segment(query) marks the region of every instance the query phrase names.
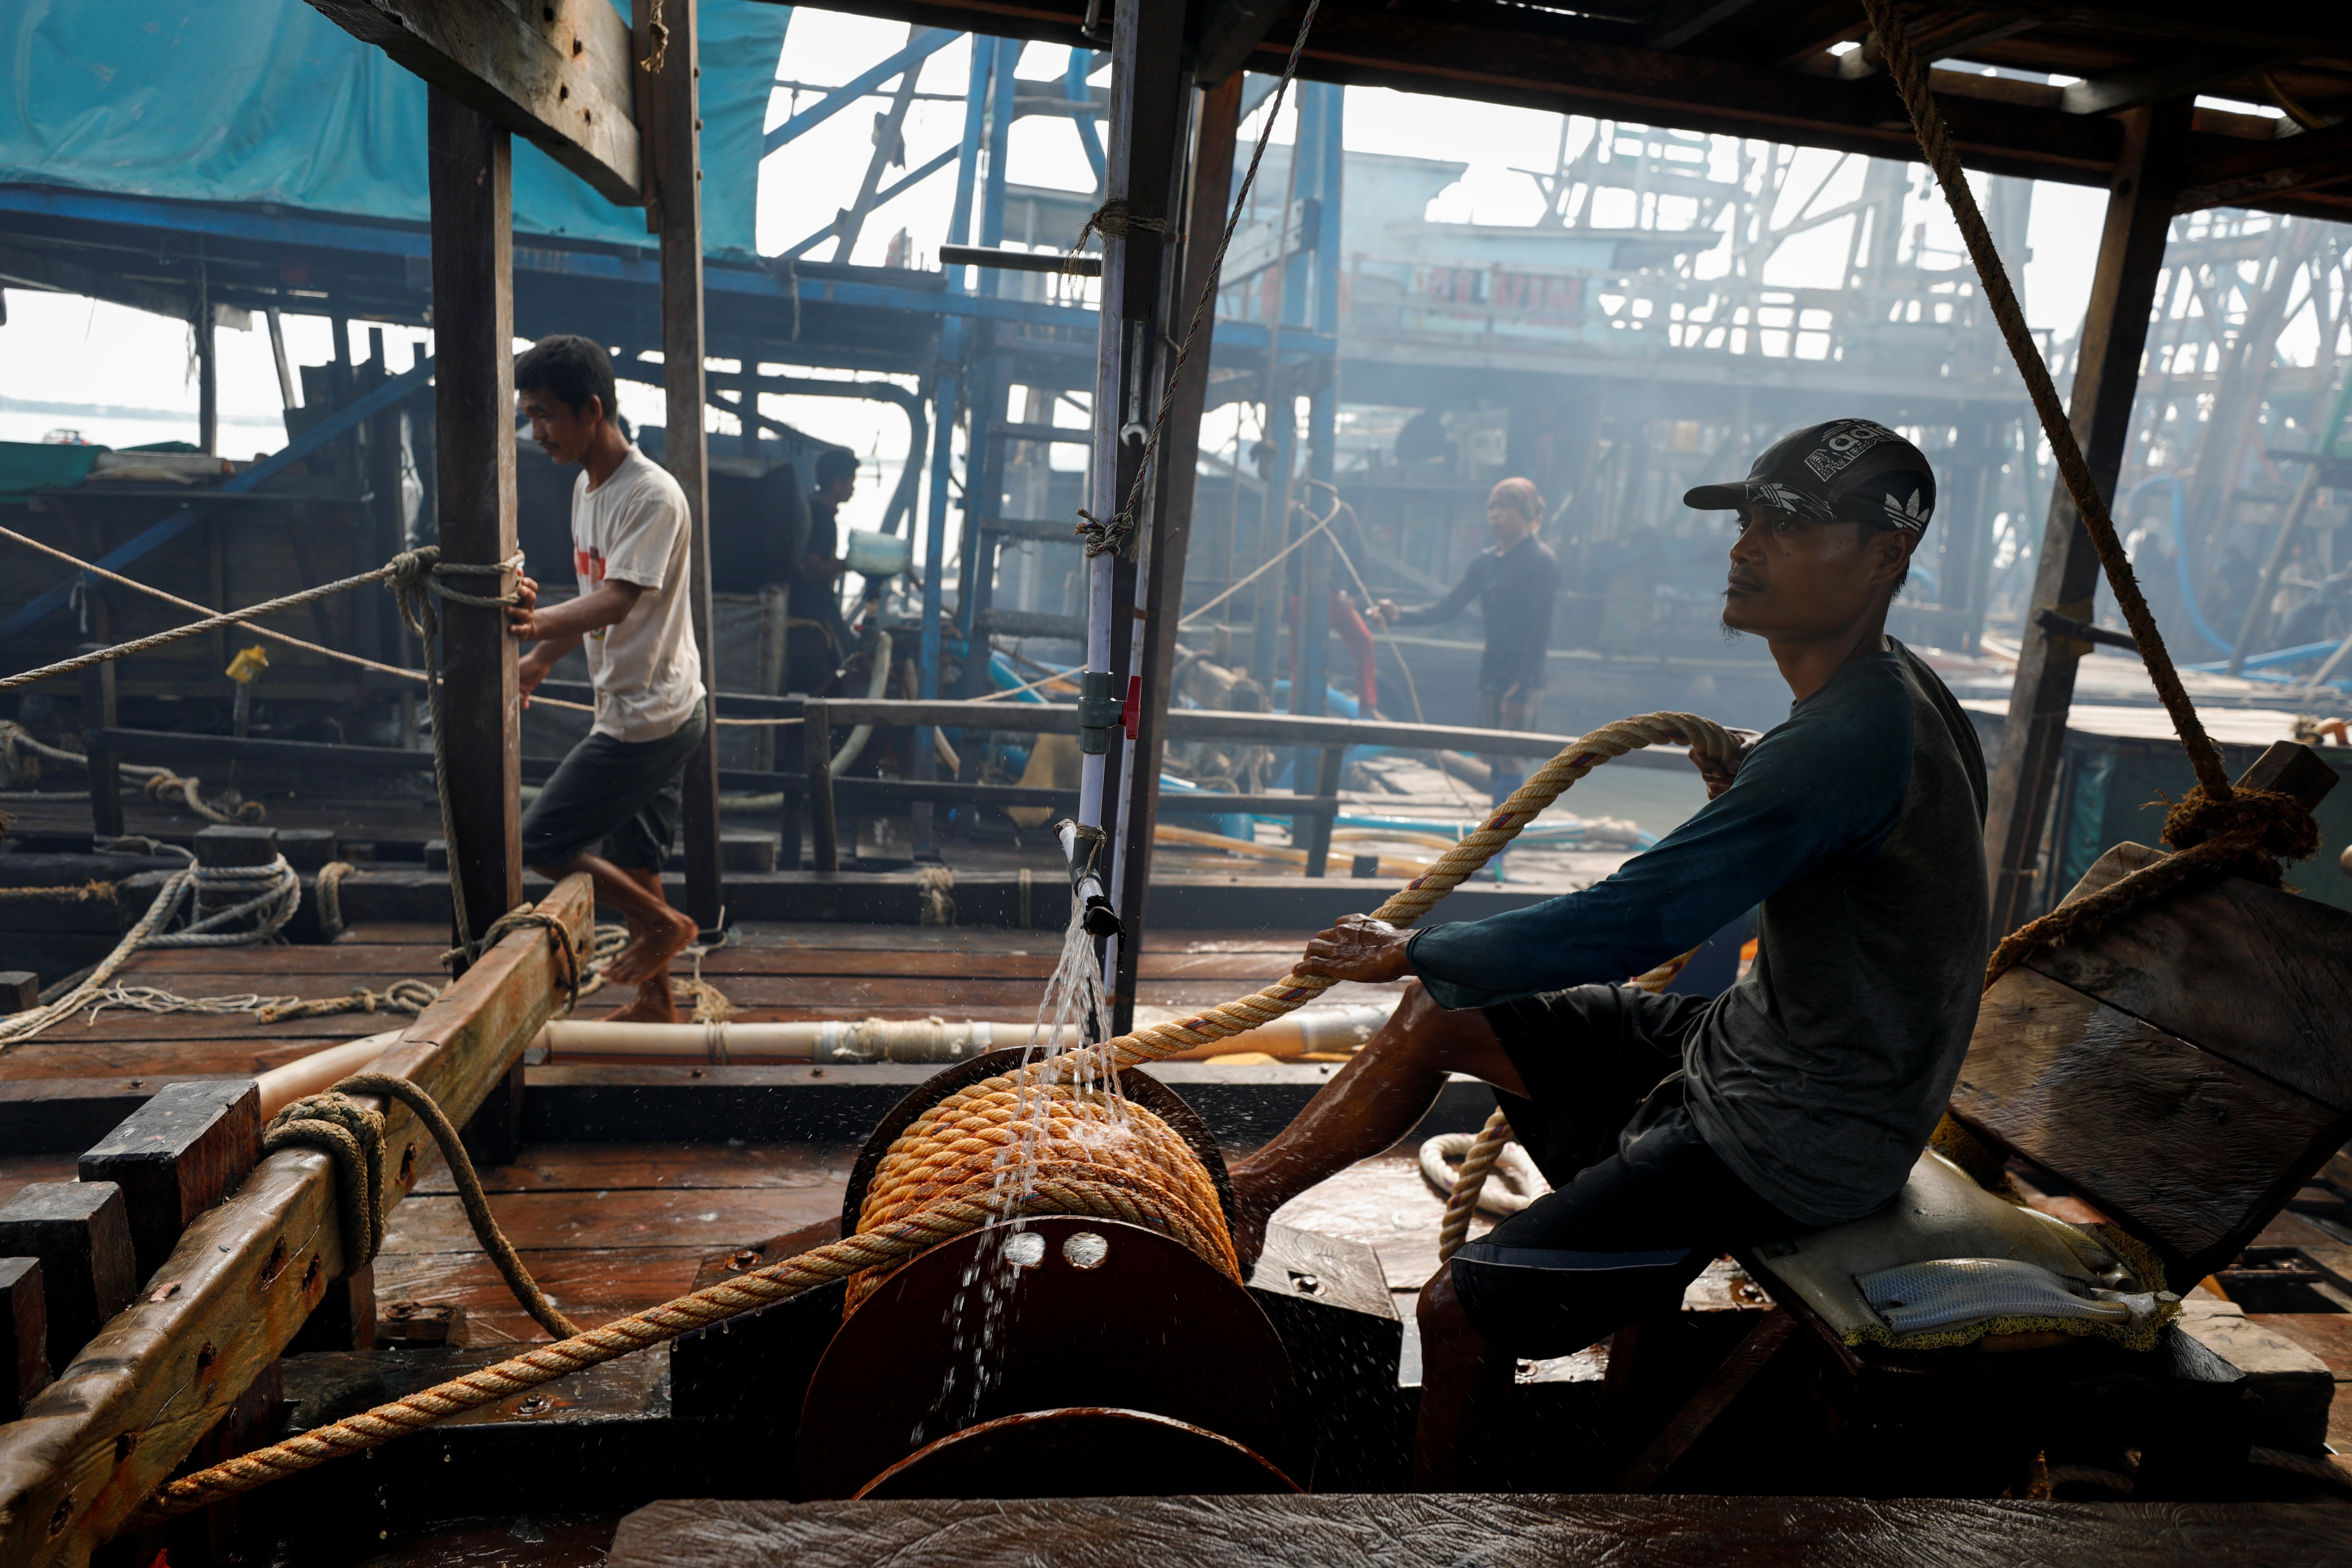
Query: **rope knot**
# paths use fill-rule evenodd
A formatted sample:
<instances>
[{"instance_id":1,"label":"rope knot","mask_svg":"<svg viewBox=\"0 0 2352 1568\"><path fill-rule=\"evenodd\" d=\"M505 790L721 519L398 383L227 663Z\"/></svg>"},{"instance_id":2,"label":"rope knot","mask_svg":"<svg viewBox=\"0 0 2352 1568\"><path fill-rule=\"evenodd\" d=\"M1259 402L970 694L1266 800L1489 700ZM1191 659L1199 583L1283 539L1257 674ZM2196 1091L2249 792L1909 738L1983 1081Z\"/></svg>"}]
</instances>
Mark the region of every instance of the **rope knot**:
<instances>
[{"instance_id":1,"label":"rope knot","mask_svg":"<svg viewBox=\"0 0 2352 1568\"><path fill-rule=\"evenodd\" d=\"M1089 557L1123 552L1135 531L1128 510L1122 510L1107 520L1098 518L1089 510L1080 508L1076 514L1081 521L1073 531L1082 541L1085 554Z\"/></svg>"},{"instance_id":2,"label":"rope knot","mask_svg":"<svg viewBox=\"0 0 2352 1568\"><path fill-rule=\"evenodd\" d=\"M342 1212L343 1273L346 1277L371 1263L382 1245L383 1115L370 1105L333 1088L291 1102L272 1118L263 1132L262 1145L265 1155L288 1147L310 1148L326 1153L336 1165L338 1195Z\"/></svg>"},{"instance_id":3,"label":"rope knot","mask_svg":"<svg viewBox=\"0 0 2352 1568\"><path fill-rule=\"evenodd\" d=\"M1107 239L1125 239L1137 230L1163 234L1167 228L1166 219L1138 215L1125 198L1109 200L1089 215L1072 247L1070 261L1075 261L1090 235L1099 234Z\"/></svg>"},{"instance_id":4,"label":"rope knot","mask_svg":"<svg viewBox=\"0 0 2352 1568\"><path fill-rule=\"evenodd\" d=\"M2199 784L2169 809L2162 833L2164 841L2177 849L2201 848L2200 859L2226 864L2233 873L2274 887L2281 885L2282 865L2308 858L2320 848L2320 829L2308 808L2294 796L2275 792L2239 788L2218 799Z\"/></svg>"}]
</instances>

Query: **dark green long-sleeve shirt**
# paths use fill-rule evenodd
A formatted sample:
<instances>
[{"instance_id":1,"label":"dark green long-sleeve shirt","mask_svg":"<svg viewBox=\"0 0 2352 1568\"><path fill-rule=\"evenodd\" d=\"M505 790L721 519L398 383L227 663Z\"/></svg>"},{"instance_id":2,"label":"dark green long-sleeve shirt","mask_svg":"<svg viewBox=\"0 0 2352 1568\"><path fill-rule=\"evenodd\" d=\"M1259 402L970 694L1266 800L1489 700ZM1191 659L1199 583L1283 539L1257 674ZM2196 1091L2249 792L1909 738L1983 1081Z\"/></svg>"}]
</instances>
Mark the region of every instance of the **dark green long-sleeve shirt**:
<instances>
[{"instance_id":1,"label":"dark green long-sleeve shirt","mask_svg":"<svg viewBox=\"0 0 2352 1568\"><path fill-rule=\"evenodd\" d=\"M1731 786L1660 843L1591 889L1484 921L1433 926L1413 937L1410 959L1434 998L1447 1007L1478 1006L1581 984L1621 981L1686 950L1759 904L1759 955L1748 975L1720 996L1685 1046L1685 1092L1696 1123L1712 1148L1759 1194L1801 1222L1828 1226L1871 1212L1896 1192L1943 1110L1972 1031L1990 931L1981 834L1987 794L1981 752L1968 717L1927 666L1890 638L1885 651L1855 658L1752 748Z\"/></svg>"}]
</instances>

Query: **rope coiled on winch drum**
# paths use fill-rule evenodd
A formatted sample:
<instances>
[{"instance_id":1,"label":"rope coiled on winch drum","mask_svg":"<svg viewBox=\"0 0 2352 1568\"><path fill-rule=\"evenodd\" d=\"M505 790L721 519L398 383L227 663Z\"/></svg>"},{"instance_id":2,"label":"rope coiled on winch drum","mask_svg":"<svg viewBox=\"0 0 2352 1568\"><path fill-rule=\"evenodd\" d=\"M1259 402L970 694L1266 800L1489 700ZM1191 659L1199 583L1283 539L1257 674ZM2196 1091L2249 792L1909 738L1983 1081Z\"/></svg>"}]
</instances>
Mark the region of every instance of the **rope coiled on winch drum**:
<instances>
[{"instance_id":1,"label":"rope coiled on winch drum","mask_svg":"<svg viewBox=\"0 0 2352 1568\"><path fill-rule=\"evenodd\" d=\"M1087 1158L1075 1152L1092 1119L1065 1112L1066 1134L1050 1140L1053 1156L1010 1180L977 1180L971 1162L994 1162L1001 1148L998 1095L1030 1107L1044 1094L1050 1121L1061 1089L1267 1023L1313 1000L1334 982L1294 973L1276 984L1200 1015L1044 1059L932 1106L893 1144L906 1158L871 1190L858 1232L836 1241L275 1444L168 1483L132 1522L140 1525L205 1506L587 1368L800 1295L827 1282L874 1272L877 1279L931 1247L985 1226L1020 1216L1079 1215L1142 1224L1176 1237L1238 1279L1239 1269L1213 1190L1202 1197L1177 1155L1139 1174L1159 1136L1130 1104L1124 1110L1141 1141L1131 1160L1110 1151L1116 1141L1087 1131ZM1652 744L1685 744L1696 758L1732 766L1744 750L1738 736L1699 715L1654 713L1616 721L1577 740L1542 766L1433 868L1382 902L1376 918L1409 925L1482 867L1567 789L1601 763Z\"/></svg>"},{"instance_id":2,"label":"rope coiled on winch drum","mask_svg":"<svg viewBox=\"0 0 2352 1568\"><path fill-rule=\"evenodd\" d=\"M1080 1077L1079 1053L1069 1053L966 1087L930 1108L886 1151L866 1194L857 1227L861 1234L888 1226L943 1200L985 1200L1007 1188L1052 1178L1087 1183L1123 1196L1095 1211L1101 1216L1162 1230L1237 1282L1243 1278L1213 1181L1196 1152L1160 1117L1137 1102L1107 1093ZM859 1273L850 1285L848 1304L853 1310L908 1258Z\"/></svg>"}]
</instances>

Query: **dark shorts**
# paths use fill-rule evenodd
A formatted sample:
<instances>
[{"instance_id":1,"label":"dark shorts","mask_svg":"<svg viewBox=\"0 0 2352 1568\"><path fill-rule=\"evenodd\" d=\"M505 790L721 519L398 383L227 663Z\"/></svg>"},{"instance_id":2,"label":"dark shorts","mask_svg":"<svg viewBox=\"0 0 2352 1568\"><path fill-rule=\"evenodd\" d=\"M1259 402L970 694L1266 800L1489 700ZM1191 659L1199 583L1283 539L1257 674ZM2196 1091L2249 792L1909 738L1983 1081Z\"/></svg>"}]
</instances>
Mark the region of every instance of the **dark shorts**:
<instances>
[{"instance_id":1,"label":"dark shorts","mask_svg":"<svg viewBox=\"0 0 2352 1568\"><path fill-rule=\"evenodd\" d=\"M1749 1189L1706 1145L1684 1107L1680 1073L1683 1042L1711 1005L1708 999L1611 985L1588 985L1484 1009L1528 1091L1528 1099L1496 1093L1516 1137L1556 1190L1457 1251L1451 1264L1453 1282L1473 1323L1494 1346L1525 1359L1572 1354L1644 1315L1674 1310L1686 1285L1733 1244L1794 1234L1802 1228Z\"/></svg>"},{"instance_id":2,"label":"dark shorts","mask_svg":"<svg viewBox=\"0 0 2352 1568\"><path fill-rule=\"evenodd\" d=\"M524 864L546 869L562 866L603 843L604 858L623 870L660 869L666 866L682 807L684 770L702 742L708 724L707 698L676 731L656 741L633 742L593 732L571 751L525 813L520 828Z\"/></svg>"}]
</instances>

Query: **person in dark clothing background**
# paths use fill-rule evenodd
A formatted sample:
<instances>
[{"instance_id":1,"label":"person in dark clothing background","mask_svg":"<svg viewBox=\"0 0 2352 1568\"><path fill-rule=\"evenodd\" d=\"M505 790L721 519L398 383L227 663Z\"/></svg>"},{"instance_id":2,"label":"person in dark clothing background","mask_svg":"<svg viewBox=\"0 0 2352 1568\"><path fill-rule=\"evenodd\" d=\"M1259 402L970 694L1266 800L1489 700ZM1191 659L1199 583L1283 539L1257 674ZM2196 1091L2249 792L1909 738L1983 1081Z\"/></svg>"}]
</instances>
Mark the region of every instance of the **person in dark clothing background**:
<instances>
[{"instance_id":1,"label":"person in dark clothing background","mask_svg":"<svg viewBox=\"0 0 2352 1568\"><path fill-rule=\"evenodd\" d=\"M851 649L852 637L841 610L839 584L846 566L839 557L838 510L855 492L858 459L847 449L831 448L822 453L815 461L815 485L810 498L810 526L802 554L793 565L787 595L787 689L811 695L827 695Z\"/></svg>"},{"instance_id":2,"label":"person in dark clothing background","mask_svg":"<svg viewBox=\"0 0 2352 1568\"><path fill-rule=\"evenodd\" d=\"M1546 653L1560 578L1557 555L1537 535L1545 516L1544 500L1531 479L1511 477L1494 486L1487 506L1487 521L1496 543L1473 559L1461 582L1441 600L1428 605L1401 608L1391 600L1381 600L1373 613L1391 626L1435 626L1457 619L1474 597L1478 599L1486 638L1480 668L1476 727L1522 731L1535 731L1539 721L1546 670ZM1499 803L1517 788L1524 774L1518 759L1491 757L1493 799Z\"/></svg>"}]
</instances>

